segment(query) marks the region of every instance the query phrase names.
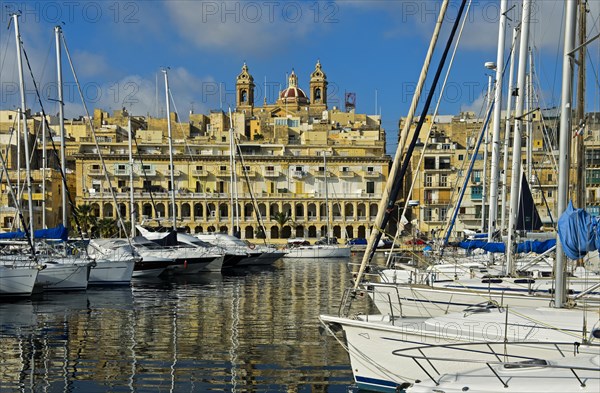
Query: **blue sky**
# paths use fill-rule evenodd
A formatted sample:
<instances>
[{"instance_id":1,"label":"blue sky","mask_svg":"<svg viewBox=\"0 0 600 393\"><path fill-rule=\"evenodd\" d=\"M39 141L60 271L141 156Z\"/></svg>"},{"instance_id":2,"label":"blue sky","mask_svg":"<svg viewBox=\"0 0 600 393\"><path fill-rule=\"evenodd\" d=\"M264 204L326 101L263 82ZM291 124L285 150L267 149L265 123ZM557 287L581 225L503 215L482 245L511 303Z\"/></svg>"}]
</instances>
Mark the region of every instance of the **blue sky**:
<instances>
[{"instance_id":1,"label":"blue sky","mask_svg":"<svg viewBox=\"0 0 600 393\"><path fill-rule=\"evenodd\" d=\"M126 106L134 115L161 114L165 107L162 79L158 81L158 102L156 98L156 79L161 67L167 66L176 108L184 120L192 107L197 114L234 104L235 78L245 60L257 85L256 102L263 103L265 79L270 103L281 85L285 88L286 76L293 68L298 75L300 87L307 90L309 74L319 59L330 83L329 104L343 106L343 92L356 92L358 113L381 112L389 143L388 151L395 149L398 118L406 115L437 16L440 1L383 1L115 1L56 2L1 1L0 57L1 109L15 108L18 104L16 65L14 61L14 26L6 30L10 12L21 10L21 34L48 113L56 113L55 92L56 77L53 26L61 25L90 109L97 107L111 111ZM497 27L499 1L473 1L440 113L453 115L461 110L480 112L487 83L487 71L482 64L496 59ZM557 105L560 94L560 62L563 1L537 0L531 28L541 106ZM68 116L84 114L64 55L65 94ZM597 83L589 66L588 110L599 110ZM599 1L591 0L588 27L590 34L598 34ZM446 37L458 9L458 1L452 1L442 39ZM600 45L597 40L589 49L593 66L597 71L600 61ZM510 1L517 6L509 13L514 22L519 19L520 4ZM38 111L33 94L28 94L28 104ZM443 43L439 43L432 68L436 66ZM27 77L28 90L33 88Z\"/></svg>"}]
</instances>

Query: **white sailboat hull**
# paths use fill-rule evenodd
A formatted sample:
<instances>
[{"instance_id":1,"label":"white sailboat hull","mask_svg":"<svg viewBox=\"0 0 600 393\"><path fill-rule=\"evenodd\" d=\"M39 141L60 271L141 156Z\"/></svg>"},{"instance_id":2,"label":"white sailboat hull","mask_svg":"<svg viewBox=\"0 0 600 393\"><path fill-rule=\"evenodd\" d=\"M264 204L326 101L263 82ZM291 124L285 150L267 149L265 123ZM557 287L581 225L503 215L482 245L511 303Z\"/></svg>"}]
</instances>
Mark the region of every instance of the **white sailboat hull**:
<instances>
[{"instance_id":1,"label":"white sailboat hull","mask_svg":"<svg viewBox=\"0 0 600 393\"><path fill-rule=\"evenodd\" d=\"M549 329L561 318L554 319L553 309L546 309L542 312L526 309L521 310L540 319L540 323L525 320L513 313L509 324L505 325L502 320L505 314L497 315L472 314L468 316L457 314L433 319L423 318L399 318L391 321L389 317L380 315L360 316L354 319L326 316L320 316L321 321L333 330L340 327L344 331L349 351L350 360L356 384L362 389L380 391L395 392L402 384L430 378L417 364L412 358L394 355L394 351L420 347L425 355L438 358L454 359L458 357L456 348L448 348L444 346L462 343L474 343L470 350L460 355L473 360L493 361L498 359L489 352L503 356L505 349L504 340L518 343L512 345L509 355L542 358L555 358L563 355L568 358L580 353L593 355L598 350L596 346L589 354L583 346L576 352L574 342L581 341L581 333L574 328L576 320L581 318L581 311L567 309L562 330ZM456 373L467 372L472 368L472 364L456 361L446 366L446 373ZM597 311L592 314L591 326L597 324ZM549 342L557 343L556 346L544 344Z\"/></svg>"},{"instance_id":2,"label":"white sailboat hull","mask_svg":"<svg viewBox=\"0 0 600 393\"><path fill-rule=\"evenodd\" d=\"M417 316L428 317L433 317L456 312L461 312L468 307L486 302L493 302L503 306L540 308L552 306L553 302L551 295L530 295L519 290L512 291L508 289L501 291L488 291L448 288L437 288L428 286L376 283L369 283L364 286L369 288L368 293L378 309L383 313L391 313L391 315L413 317ZM577 304L589 307L600 307L600 299L596 296L578 299Z\"/></svg>"},{"instance_id":3,"label":"white sailboat hull","mask_svg":"<svg viewBox=\"0 0 600 393\"><path fill-rule=\"evenodd\" d=\"M0 265L0 297L26 297L31 295L39 272L39 269L35 267L6 266Z\"/></svg>"},{"instance_id":4,"label":"white sailboat hull","mask_svg":"<svg viewBox=\"0 0 600 393\"><path fill-rule=\"evenodd\" d=\"M484 393L499 392L519 393L526 392L562 393L567 392L600 392L600 356L583 356L566 360L562 358L547 361L548 365L524 367L518 367L518 363L514 364L506 363L494 366L493 371L488 367L481 367L459 374L453 373L444 374L435 381L429 380L420 382L407 389L407 393L422 393L436 391L442 391L446 393L461 393L467 391Z\"/></svg>"},{"instance_id":5,"label":"white sailboat hull","mask_svg":"<svg viewBox=\"0 0 600 393\"><path fill-rule=\"evenodd\" d=\"M135 263L134 258L129 260L120 260L116 261L106 260L96 260L96 265L90 270L89 283L91 285L114 285L123 284L121 285L130 284Z\"/></svg>"},{"instance_id":6,"label":"white sailboat hull","mask_svg":"<svg viewBox=\"0 0 600 393\"><path fill-rule=\"evenodd\" d=\"M37 277L35 287L41 290L48 291L83 290L87 289L89 276L91 268L91 263L87 262L73 263L60 263L50 260L42 261L47 267L40 271Z\"/></svg>"},{"instance_id":7,"label":"white sailboat hull","mask_svg":"<svg viewBox=\"0 0 600 393\"><path fill-rule=\"evenodd\" d=\"M311 245L307 246L301 246L289 248L283 258L308 258L312 259L329 258L349 258L351 254L351 248L346 246L328 245Z\"/></svg>"}]
</instances>

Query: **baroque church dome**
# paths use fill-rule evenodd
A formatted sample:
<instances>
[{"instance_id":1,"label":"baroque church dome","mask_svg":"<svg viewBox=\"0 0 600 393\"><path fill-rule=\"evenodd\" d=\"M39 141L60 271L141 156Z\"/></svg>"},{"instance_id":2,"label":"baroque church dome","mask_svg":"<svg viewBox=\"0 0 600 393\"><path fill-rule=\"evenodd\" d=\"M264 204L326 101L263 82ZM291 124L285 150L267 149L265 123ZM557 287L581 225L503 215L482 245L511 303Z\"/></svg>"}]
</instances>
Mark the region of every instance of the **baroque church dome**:
<instances>
[{"instance_id":1,"label":"baroque church dome","mask_svg":"<svg viewBox=\"0 0 600 393\"><path fill-rule=\"evenodd\" d=\"M284 103L293 103L308 104L308 98L304 91L298 87L298 79L293 69L288 79L288 87L280 92L279 99Z\"/></svg>"}]
</instances>

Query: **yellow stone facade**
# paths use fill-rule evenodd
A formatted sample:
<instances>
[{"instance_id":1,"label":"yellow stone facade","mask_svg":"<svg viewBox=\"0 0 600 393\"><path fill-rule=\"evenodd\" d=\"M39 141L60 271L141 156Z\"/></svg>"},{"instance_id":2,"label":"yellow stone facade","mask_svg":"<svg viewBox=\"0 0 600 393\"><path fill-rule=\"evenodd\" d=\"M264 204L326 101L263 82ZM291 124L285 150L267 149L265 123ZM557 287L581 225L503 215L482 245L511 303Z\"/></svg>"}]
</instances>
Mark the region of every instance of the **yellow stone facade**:
<instances>
[{"instance_id":1,"label":"yellow stone facade","mask_svg":"<svg viewBox=\"0 0 600 393\"><path fill-rule=\"evenodd\" d=\"M106 176L90 129L77 137L78 152L74 155L77 205L90 204L96 217L116 219L118 211L126 222L130 218L129 173L133 171L134 209L139 219L150 225L171 226L171 206L170 189L175 191L177 225L191 232L231 231L233 226L243 239L256 239L259 234L259 215L266 228L266 238L275 242L292 237L304 237L312 240L326 235L327 220L332 223L332 235L341 239L368 236L387 179L390 158L385 151L385 135L379 116L344 112L327 107L327 78L319 62L309 78L309 94L303 93L295 71L291 73L288 87L281 92L276 102L255 106L253 78L245 64L237 78L236 89L237 106L231 115L219 110L205 114L191 114L188 122L180 122L172 112L173 169L169 165L167 119L135 117L122 110L111 115L96 109L93 118L96 137L107 172ZM237 155L235 169L236 179L232 188L230 155L230 122L234 127L233 134L241 156ZM133 166L129 161L127 121L130 117L134 123ZM291 220L281 227L274 219L278 212L289 214ZM231 222L236 210L231 203L232 189L237 195L237 218ZM325 214L325 179L327 183L329 218ZM174 174L174 186L170 184L170 170ZM115 192L117 203L116 207L111 189ZM325 152L327 162L322 161Z\"/></svg>"}]
</instances>

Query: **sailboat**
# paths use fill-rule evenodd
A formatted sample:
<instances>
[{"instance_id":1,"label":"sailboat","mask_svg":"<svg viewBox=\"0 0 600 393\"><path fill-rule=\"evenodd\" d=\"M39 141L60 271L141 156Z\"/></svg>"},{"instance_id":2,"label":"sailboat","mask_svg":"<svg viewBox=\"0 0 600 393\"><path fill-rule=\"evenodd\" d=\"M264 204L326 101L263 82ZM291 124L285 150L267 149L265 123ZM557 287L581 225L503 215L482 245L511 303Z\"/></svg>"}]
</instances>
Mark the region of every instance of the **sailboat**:
<instances>
[{"instance_id":1,"label":"sailboat","mask_svg":"<svg viewBox=\"0 0 600 393\"><path fill-rule=\"evenodd\" d=\"M328 184L327 180L328 176L327 169L327 153L323 151L324 174L323 177L324 181L326 214L326 236L312 245L308 244L302 239L288 239L287 255L286 253L283 258L308 258L312 259L323 258L349 258L351 254L351 247L347 245L342 245L338 244L336 239L331 236L331 223L329 211L328 194Z\"/></svg>"},{"instance_id":2,"label":"sailboat","mask_svg":"<svg viewBox=\"0 0 600 393\"><path fill-rule=\"evenodd\" d=\"M469 358L482 362L489 361L490 355L499 359L502 355L509 362L516 362L524 357L547 359L563 357L567 363L580 356L593 356L598 354L598 341L600 337L600 309L596 307L582 310L562 308L566 298L564 288L565 277L559 247L557 253L557 271L561 272L556 279L554 308L534 308L500 307L494 304L473 305L460 312L431 318L423 317L401 318L397 315L358 315L353 318L344 317L320 316L322 323L331 332L344 331L354 375L359 387L373 390L390 391L411 386L418 380L433 379L425 366L414 358L395 356L400 352L412 349L423 353L427 352L425 356L438 359L457 358L454 346L469 345L469 349L461 348ZM563 75L563 89L561 125L561 161L568 156L570 101L570 82L569 71L571 64L568 54L572 49L572 40L565 37L565 55ZM448 362L442 373L449 375L468 372L472 367L461 361ZM523 2L522 40L527 41L531 4L529 0ZM570 31L572 6L576 3L572 0L568 6L566 32ZM559 175L568 176L568 169L563 161ZM514 139L520 144L520 123L516 128ZM566 190L568 182L563 178L559 184L559 194L562 186ZM514 202L511 206L511 223L516 213ZM505 343L513 343L508 353ZM502 8L506 10L507 1L502 1ZM354 291L348 295L356 296L361 293ZM513 176L513 182L520 180L519 176ZM519 165L514 173L521 174ZM520 156L513 160L520 164ZM521 151L519 145L512 151ZM563 202L566 196L566 191L562 196ZM512 199L517 197L513 192Z\"/></svg>"}]
</instances>

